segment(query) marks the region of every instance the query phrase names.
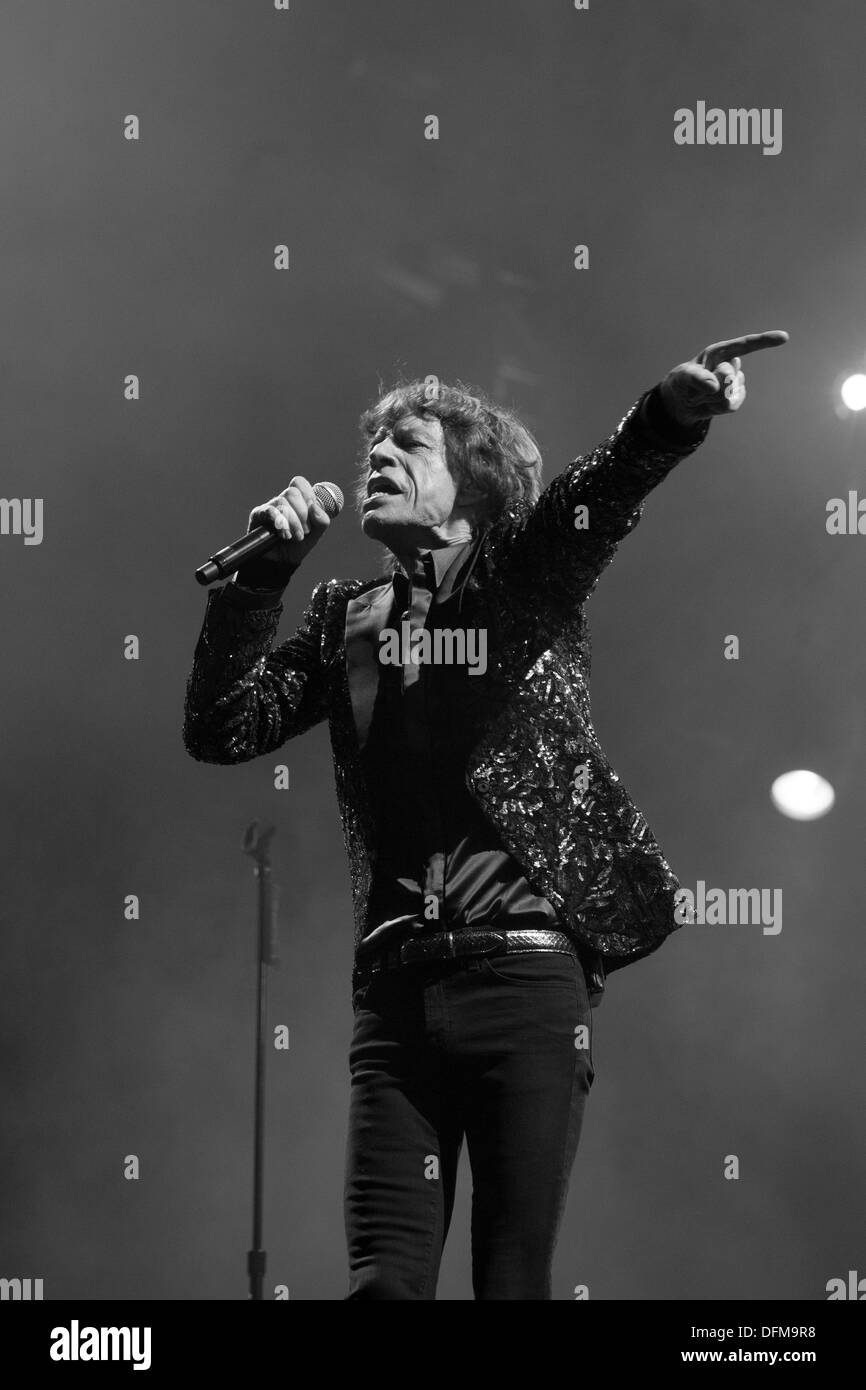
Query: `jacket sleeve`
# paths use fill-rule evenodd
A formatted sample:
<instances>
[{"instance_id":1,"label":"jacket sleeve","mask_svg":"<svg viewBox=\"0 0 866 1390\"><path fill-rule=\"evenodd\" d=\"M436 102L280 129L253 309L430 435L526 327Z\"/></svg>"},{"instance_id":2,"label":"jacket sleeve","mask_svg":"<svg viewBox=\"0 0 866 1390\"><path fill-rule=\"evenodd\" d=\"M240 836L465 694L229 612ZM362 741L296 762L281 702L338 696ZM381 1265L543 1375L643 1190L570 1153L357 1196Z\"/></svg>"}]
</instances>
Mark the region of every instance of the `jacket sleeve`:
<instances>
[{"instance_id":1,"label":"jacket sleeve","mask_svg":"<svg viewBox=\"0 0 866 1390\"><path fill-rule=\"evenodd\" d=\"M593 591L604 568L610 563L620 542L639 522L646 497L684 457L693 452L707 436L709 420L686 430L673 421L660 402L657 387L643 394L624 416L614 433L591 453L578 457L547 487L535 505L516 517L500 553L511 579L524 594L531 591L540 606L563 613L573 612Z\"/></svg>"},{"instance_id":2,"label":"jacket sleeve","mask_svg":"<svg viewBox=\"0 0 866 1390\"><path fill-rule=\"evenodd\" d=\"M292 637L272 651L283 604L273 596L246 593L230 583L210 593L186 691L183 740L189 754L200 761L224 764L241 763L270 752L325 718L328 712L327 679L321 656L323 624L329 584L323 582L315 588L302 622Z\"/></svg>"}]
</instances>

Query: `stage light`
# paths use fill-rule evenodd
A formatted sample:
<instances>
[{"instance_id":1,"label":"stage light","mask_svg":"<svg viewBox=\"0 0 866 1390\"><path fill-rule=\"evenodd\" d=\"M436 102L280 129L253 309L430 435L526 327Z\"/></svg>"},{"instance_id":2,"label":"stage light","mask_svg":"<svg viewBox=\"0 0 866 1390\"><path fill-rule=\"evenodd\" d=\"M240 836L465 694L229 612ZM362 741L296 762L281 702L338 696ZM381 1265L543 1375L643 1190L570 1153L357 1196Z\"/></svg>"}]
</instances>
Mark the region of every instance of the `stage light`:
<instances>
[{"instance_id":1,"label":"stage light","mask_svg":"<svg viewBox=\"0 0 866 1390\"><path fill-rule=\"evenodd\" d=\"M830 783L814 772L800 769L788 772L776 778L771 787L771 799L778 810L790 818L802 821L818 819L831 809L835 801L835 792Z\"/></svg>"},{"instance_id":2,"label":"stage light","mask_svg":"<svg viewBox=\"0 0 866 1390\"><path fill-rule=\"evenodd\" d=\"M866 374L855 374L845 379L841 387L841 396L846 407L852 411L859 411L866 408Z\"/></svg>"}]
</instances>

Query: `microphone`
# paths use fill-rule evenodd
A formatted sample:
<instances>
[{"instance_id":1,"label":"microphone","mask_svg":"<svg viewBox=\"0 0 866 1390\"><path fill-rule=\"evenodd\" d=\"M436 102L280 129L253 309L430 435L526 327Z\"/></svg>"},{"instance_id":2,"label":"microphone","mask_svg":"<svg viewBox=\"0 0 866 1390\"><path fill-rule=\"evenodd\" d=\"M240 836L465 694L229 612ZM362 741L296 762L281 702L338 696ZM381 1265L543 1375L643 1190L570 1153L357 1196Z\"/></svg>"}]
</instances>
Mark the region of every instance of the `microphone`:
<instances>
[{"instance_id":1,"label":"microphone","mask_svg":"<svg viewBox=\"0 0 866 1390\"><path fill-rule=\"evenodd\" d=\"M219 579L226 578L239 569L242 564L262 554L283 538L269 527L259 526L215 554L194 572L196 579L200 585L208 585ZM314 496L331 520L338 515L344 506L344 497L340 487L330 482L319 482L314 485Z\"/></svg>"}]
</instances>

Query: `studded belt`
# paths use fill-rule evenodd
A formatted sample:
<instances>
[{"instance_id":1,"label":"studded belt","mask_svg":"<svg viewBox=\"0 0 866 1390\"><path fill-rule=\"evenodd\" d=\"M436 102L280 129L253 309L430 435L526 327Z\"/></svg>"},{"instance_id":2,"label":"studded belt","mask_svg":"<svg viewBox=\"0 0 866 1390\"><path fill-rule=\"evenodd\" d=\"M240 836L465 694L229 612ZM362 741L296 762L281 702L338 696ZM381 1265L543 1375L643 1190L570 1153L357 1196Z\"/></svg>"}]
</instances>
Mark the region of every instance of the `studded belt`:
<instances>
[{"instance_id":1,"label":"studded belt","mask_svg":"<svg viewBox=\"0 0 866 1390\"><path fill-rule=\"evenodd\" d=\"M433 933L404 941L400 946L381 951L367 962L358 962L355 973L356 983L373 974L407 965L477 956L538 952L556 952L578 956L577 946L567 935L559 931L543 929L498 931L466 928L458 931Z\"/></svg>"}]
</instances>

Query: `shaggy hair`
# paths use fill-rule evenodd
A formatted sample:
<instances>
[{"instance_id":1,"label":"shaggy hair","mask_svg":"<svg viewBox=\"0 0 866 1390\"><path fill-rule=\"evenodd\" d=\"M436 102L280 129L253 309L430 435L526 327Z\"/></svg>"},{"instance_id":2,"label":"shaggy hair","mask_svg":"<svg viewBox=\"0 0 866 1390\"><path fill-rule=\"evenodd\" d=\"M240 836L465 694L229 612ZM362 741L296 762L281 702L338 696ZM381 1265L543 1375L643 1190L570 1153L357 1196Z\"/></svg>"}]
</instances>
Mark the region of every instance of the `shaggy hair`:
<instances>
[{"instance_id":1,"label":"shaggy hair","mask_svg":"<svg viewBox=\"0 0 866 1390\"><path fill-rule=\"evenodd\" d=\"M478 489L484 496L472 525L473 535L496 520L514 500L537 501L541 491L542 458L536 440L514 414L490 401L486 396L459 383L451 386L440 383L434 397L423 380L398 383L362 414L360 425L363 443L358 465L359 477L355 493L356 508L359 512L366 496L370 441L382 427L389 429L407 415L438 419L442 426L447 464L457 485Z\"/></svg>"}]
</instances>

